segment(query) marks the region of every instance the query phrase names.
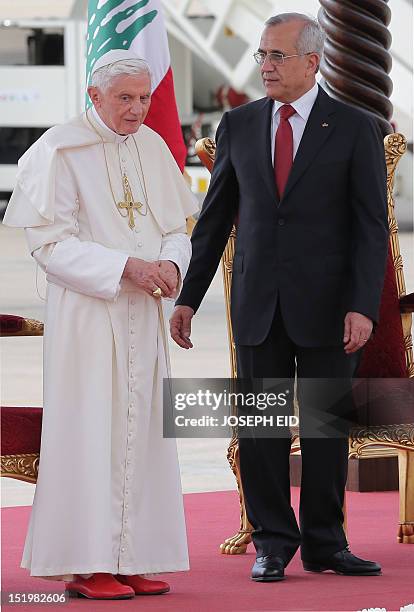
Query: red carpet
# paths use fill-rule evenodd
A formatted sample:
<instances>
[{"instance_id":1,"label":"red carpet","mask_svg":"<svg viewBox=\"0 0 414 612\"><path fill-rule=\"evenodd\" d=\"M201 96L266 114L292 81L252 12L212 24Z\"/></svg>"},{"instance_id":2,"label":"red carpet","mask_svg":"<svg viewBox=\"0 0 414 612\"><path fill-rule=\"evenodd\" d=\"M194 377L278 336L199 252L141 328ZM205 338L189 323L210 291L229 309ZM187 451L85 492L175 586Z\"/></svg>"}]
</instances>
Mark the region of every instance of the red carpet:
<instances>
[{"instance_id":1,"label":"red carpet","mask_svg":"<svg viewBox=\"0 0 414 612\"><path fill-rule=\"evenodd\" d=\"M254 559L253 548L245 555L231 557L219 554L219 545L224 538L234 534L238 525L238 505L236 493L230 492L187 494L185 499L192 571L166 576L172 587L171 594L154 597L141 597L121 602L94 602L84 599L69 600L70 609L98 612L102 610L125 610L206 612L277 611L355 611L367 608L384 608L388 611L399 611L400 607L414 602L414 546L396 544L396 533L398 518L398 496L395 492L377 493L347 493L350 544L355 554L382 563L384 575L379 577L344 577L329 573L318 575L303 572L298 555L287 568L287 580L281 583L257 584L248 579ZM3 598L10 592L50 593L63 591L63 584L28 577L26 571L19 568L30 507L2 509L3 538L2 545ZM13 606L16 612L30 611L40 606L32 605ZM60 604L49 604L45 609L54 610L62 609ZM293 500L297 507L298 490L293 488Z\"/></svg>"}]
</instances>

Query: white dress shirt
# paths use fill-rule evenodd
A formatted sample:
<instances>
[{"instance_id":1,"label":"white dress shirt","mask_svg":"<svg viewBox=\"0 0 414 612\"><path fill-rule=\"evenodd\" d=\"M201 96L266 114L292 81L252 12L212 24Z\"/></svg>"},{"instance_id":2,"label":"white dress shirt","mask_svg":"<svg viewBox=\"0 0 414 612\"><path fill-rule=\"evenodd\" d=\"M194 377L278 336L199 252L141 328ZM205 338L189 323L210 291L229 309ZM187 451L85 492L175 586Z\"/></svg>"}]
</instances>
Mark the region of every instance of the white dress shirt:
<instances>
[{"instance_id":1,"label":"white dress shirt","mask_svg":"<svg viewBox=\"0 0 414 612\"><path fill-rule=\"evenodd\" d=\"M316 84L300 98L290 104L297 112L288 119L291 125L293 133L293 158L295 158L297 151L305 129L306 124L318 94L318 84ZM271 127L271 149L272 163L274 166L275 139L276 133L280 120L280 116L279 109L286 103L275 100L273 105Z\"/></svg>"}]
</instances>

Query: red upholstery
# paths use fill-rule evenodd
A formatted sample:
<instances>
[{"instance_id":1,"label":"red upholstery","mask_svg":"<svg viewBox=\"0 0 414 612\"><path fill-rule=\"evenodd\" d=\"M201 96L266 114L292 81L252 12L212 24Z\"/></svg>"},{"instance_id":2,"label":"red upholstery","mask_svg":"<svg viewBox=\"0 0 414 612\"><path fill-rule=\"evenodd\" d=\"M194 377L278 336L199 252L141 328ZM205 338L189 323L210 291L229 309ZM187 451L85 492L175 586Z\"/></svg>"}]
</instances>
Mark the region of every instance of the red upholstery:
<instances>
[{"instance_id":1,"label":"red upholstery","mask_svg":"<svg viewBox=\"0 0 414 612\"><path fill-rule=\"evenodd\" d=\"M22 317L14 315L0 314L0 335L4 335L17 333L22 331L25 319Z\"/></svg>"},{"instance_id":2,"label":"red upholstery","mask_svg":"<svg viewBox=\"0 0 414 612\"><path fill-rule=\"evenodd\" d=\"M39 453L40 449L42 418L42 408L24 407L1 407L1 455L15 455ZM31 335L33 331L27 329L25 318L16 315L0 314L0 336ZM34 335L41 335L42 331L40 328ZM35 321L29 321L32 323L38 323Z\"/></svg>"},{"instance_id":3,"label":"red upholstery","mask_svg":"<svg viewBox=\"0 0 414 612\"><path fill-rule=\"evenodd\" d=\"M394 265L392 259L391 251L389 249L384 286L380 310L380 320L373 336L366 346L357 376L365 380L355 382L353 395L357 411L356 419L359 425L372 426L411 423L413 419L414 393L414 379L408 378L400 306L398 295Z\"/></svg>"},{"instance_id":4,"label":"red upholstery","mask_svg":"<svg viewBox=\"0 0 414 612\"><path fill-rule=\"evenodd\" d=\"M400 425L412 423L414 418L414 379L406 377L402 378L356 379L353 388L353 395L356 411L356 420L358 425L367 427L380 426Z\"/></svg>"},{"instance_id":5,"label":"red upholstery","mask_svg":"<svg viewBox=\"0 0 414 612\"><path fill-rule=\"evenodd\" d=\"M42 408L34 407L1 407L1 455L8 455L38 453L40 449L42 418Z\"/></svg>"},{"instance_id":6,"label":"red upholstery","mask_svg":"<svg viewBox=\"0 0 414 612\"><path fill-rule=\"evenodd\" d=\"M358 372L358 377L369 378L403 378L408 376L407 371L403 333L395 273L391 252L389 251L380 311L379 323L373 336L368 343L364 351L363 356Z\"/></svg>"}]
</instances>

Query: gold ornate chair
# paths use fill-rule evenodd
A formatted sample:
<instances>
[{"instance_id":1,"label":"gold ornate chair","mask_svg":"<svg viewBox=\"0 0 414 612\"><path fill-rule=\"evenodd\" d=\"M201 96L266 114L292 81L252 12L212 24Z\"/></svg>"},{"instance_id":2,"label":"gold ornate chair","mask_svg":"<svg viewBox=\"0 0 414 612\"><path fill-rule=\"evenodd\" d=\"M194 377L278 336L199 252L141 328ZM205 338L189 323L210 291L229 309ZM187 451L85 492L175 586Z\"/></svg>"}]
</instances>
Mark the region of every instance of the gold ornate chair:
<instances>
[{"instance_id":1,"label":"gold ornate chair","mask_svg":"<svg viewBox=\"0 0 414 612\"><path fill-rule=\"evenodd\" d=\"M411 383L406 379L414 377L413 349L411 332L412 314L414 307L414 294L406 295L402 259L399 245L398 228L394 212L393 188L396 168L400 159L407 149L406 138L400 134L391 134L384 139L387 168L388 214L390 233L390 243L388 263L381 308L381 321L361 364L359 376L370 378L395 379L401 378L404 382ZM388 410L386 421L352 428L349 443L349 457L383 456L392 452L398 452L400 519L397 538L400 543L414 543L414 411L405 399L411 394L402 392L403 411L397 410L398 417L403 416L402 422L393 422L394 410ZM251 540L252 528L247 518L239 466L237 437L233 437L228 448L227 458L237 481L241 509L240 528L235 535L225 540L220 548L223 554L243 554ZM233 256L235 251L236 227L233 228L222 259L225 302L229 341L231 377L237 377L235 345L232 331L230 309L230 294ZM211 173L215 157L215 142L207 137L196 142L196 151L202 163ZM292 431L292 442L291 453L299 453L300 445L298 431ZM392 351L387 350L392 344Z\"/></svg>"},{"instance_id":2,"label":"gold ornate chair","mask_svg":"<svg viewBox=\"0 0 414 612\"><path fill-rule=\"evenodd\" d=\"M0 475L33 483L37 481L40 446L42 415L42 407L17 407L1 406L1 462ZM29 319L12 315L0 315L0 337L30 336L43 336L43 323L33 319Z\"/></svg>"}]
</instances>

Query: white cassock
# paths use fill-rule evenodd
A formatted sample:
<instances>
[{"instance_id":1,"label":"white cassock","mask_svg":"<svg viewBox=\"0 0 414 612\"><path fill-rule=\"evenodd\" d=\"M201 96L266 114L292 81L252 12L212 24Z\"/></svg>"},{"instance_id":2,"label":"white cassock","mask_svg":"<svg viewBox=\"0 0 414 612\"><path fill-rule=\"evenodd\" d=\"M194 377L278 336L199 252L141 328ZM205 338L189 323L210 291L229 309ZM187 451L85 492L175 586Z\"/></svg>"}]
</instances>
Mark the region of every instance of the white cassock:
<instances>
[{"instance_id":1,"label":"white cassock","mask_svg":"<svg viewBox=\"0 0 414 612\"><path fill-rule=\"evenodd\" d=\"M44 345L44 406L39 477L21 565L34 576L70 579L71 575L103 572L128 575L180 571L189 567L179 468L175 440L163 438L163 378L167 376L166 336L159 313L157 300L120 278L129 255L149 261L170 260L177 264L184 278L192 251L185 227L186 218L197 210L197 205L166 145L156 133L143 125L134 136L120 136L108 129L93 111L74 120L47 131L19 161L18 181L5 216L5 225L25 227L30 250L48 276ZM140 212L145 213L145 187L148 195L147 215L135 214L135 229L131 230L113 201L111 187L117 202L124 200L121 173L127 174L134 198L144 204Z\"/></svg>"}]
</instances>

